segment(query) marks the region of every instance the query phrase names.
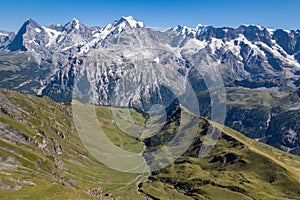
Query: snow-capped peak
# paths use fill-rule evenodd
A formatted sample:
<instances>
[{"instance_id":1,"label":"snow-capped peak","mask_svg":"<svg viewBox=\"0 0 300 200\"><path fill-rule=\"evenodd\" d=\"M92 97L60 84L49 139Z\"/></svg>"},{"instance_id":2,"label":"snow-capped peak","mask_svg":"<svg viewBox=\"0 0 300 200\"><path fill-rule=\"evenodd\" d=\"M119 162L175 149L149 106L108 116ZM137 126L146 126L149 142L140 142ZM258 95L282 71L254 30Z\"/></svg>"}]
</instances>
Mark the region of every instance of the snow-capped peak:
<instances>
[{"instance_id":1,"label":"snow-capped peak","mask_svg":"<svg viewBox=\"0 0 300 200\"><path fill-rule=\"evenodd\" d=\"M202 33L208 26L207 25L197 24L196 29L195 27L196 33L196 35L198 35Z\"/></svg>"},{"instance_id":2,"label":"snow-capped peak","mask_svg":"<svg viewBox=\"0 0 300 200\"><path fill-rule=\"evenodd\" d=\"M29 23L36 23L36 21L31 18L27 18L29 19L26 19L25 24L26 22Z\"/></svg>"},{"instance_id":3,"label":"snow-capped peak","mask_svg":"<svg viewBox=\"0 0 300 200\"><path fill-rule=\"evenodd\" d=\"M77 19L75 18L74 18L70 21L77 23L77 24L81 22Z\"/></svg>"},{"instance_id":4,"label":"snow-capped peak","mask_svg":"<svg viewBox=\"0 0 300 200\"><path fill-rule=\"evenodd\" d=\"M266 28L264 27L259 25L253 24L242 24L240 27L254 28L256 28L260 30L264 30Z\"/></svg>"},{"instance_id":5,"label":"snow-capped peak","mask_svg":"<svg viewBox=\"0 0 300 200\"><path fill-rule=\"evenodd\" d=\"M193 28L190 28L186 26L183 26L179 25L177 26L172 30L174 30L184 36L195 36L196 32L197 31Z\"/></svg>"},{"instance_id":6,"label":"snow-capped peak","mask_svg":"<svg viewBox=\"0 0 300 200\"><path fill-rule=\"evenodd\" d=\"M82 49L81 53L85 53L89 51L90 47L93 46L101 41L105 39L110 35L114 34L118 34L124 31L127 27L131 29L139 28L143 28L145 23L137 21L131 16L124 16L119 19L120 20L116 20L113 22L108 24L103 28L99 30L94 30L93 33L93 37L94 39L82 47Z\"/></svg>"},{"instance_id":7,"label":"snow-capped peak","mask_svg":"<svg viewBox=\"0 0 300 200\"><path fill-rule=\"evenodd\" d=\"M102 39L106 38L109 34L113 32L116 33L116 32L119 33L123 31L125 27L129 27L128 26L133 29L134 28L140 28L144 27L144 23L143 22L139 22L135 20L134 19L132 16L125 17L123 16L120 20L113 22L115 23L110 23L108 24L101 30L99 34L96 34Z\"/></svg>"},{"instance_id":8,"label":"snow-capped peak","mask_svg":"<svg viewBox=\"0 0 300 200\"><path fill-rule=\"evenodd\" d=\"M28 26L29 25L34 28L39 27L41 26L34 20L30 18L28 19L24 22L23 26Z\"/></svg>"},{"instance_id":9,"label":"snow-capped peak","mask_svg":"<svg viewBox=\"0 0 300 200\"><path fill-rule=\"evenodd\" d=\"M132 28L142 28L144 27L144 23L142 22L137 21L131 16L124 16L116 23L120 25L126 23Z\"/></svg>"},{"instance_id":10,"label":"snow-capped peak","mask_svg":"<svg viewBox=\"0 0 300 200\"><path fill-rule=\"evenodd\" d=\"M65 28L69 30L70 29L79 29L80 28L80 24L81 24L79 20L75 18L72 19L72 20L65 25Z\"/></svg>"},{"instance_id":11,"label":"snow-capped peak","mask_svg":"<svg viewBox=\"0 0 300 200\"><path fill-rule=\"evenodd\" d=\"M184 36L187 36L194 37L204 31L207 26L206 25L198 24L197 24L195 28L191 28L186 26L177 25L177 26L171 29L174 31L175 31L180 34Z\"/></svg>"}]
</instances>

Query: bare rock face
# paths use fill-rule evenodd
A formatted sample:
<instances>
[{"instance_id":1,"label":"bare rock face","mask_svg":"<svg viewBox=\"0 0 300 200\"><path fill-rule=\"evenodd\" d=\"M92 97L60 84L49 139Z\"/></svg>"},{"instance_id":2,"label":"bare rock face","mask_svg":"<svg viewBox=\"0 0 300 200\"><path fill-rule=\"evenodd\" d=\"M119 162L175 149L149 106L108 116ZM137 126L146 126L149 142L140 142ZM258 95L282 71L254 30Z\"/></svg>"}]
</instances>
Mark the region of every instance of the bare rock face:
<instances>
[{"instance_id":1,"label":"bare rock face","mask_svg":"<svg viewBox=\"0 0 300 200\"><path fill-rule=\"evenodd\" d=\"M6 47L12 40L15 36L15 33L14 32L2 31L0 29L0 50Z\"/></svg>"},{"instance_id":2,"label":"bare rock face","mask_svg":"<svg viewBox=\"0 0 300 200\"><path fill-rule=\"evenodd\" d=\"M22 186L19 185L15 185L13 186L3 183L1 179L0 180L0 190L1 190L16 191L22 189Z\"/></svg>"},{"instance_id":3,"label":"bare rock face","mask_svg":"<svg viewBox=\"0 0 300 200\"><path fill-rule=\"evenodd\" d=\"M95 198L103 199L112 200L114 199L113 195L108 193L103 194L102 192L102 188L93 188L95 189L87 190L87 193L91 196Z\"/></svg>"},{"instance_id":4,"label":"bare rock face","mask_svg":"<svg viewBox=\"0 0 300 200\"><path fill-rule=\"evenodd\" d=\"M100 188L96 188L94 189L88 190L87 192L93 197L97 198L101 198L102 196L102 189Z\"/></svg>"},{"instance_id":5,"label":"bare rock face","mask_svg":"<svg viewBox=\"0 0 300 200\"><path fill-rule=\"evenodd\" d=\"M52 138L52 141L54 145L54 149L57 154L59 155L63 154L63 150L61 146L55 138Z\"/></svg>"}]
</instances>

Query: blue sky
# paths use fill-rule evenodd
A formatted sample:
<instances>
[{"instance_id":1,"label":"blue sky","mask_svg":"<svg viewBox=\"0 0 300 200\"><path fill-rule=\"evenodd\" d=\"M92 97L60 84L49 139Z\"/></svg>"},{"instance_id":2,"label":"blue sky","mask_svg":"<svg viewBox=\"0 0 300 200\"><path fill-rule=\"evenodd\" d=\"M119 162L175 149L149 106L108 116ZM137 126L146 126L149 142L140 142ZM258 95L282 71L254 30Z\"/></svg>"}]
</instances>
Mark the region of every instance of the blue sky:
<instances>
[{"instance_id":1,"label":"blue sky","mask_svg":"<svg viewBox=\"0 0 300 200\"><path fill-rule=\"evenodd\" d=\"M77 18L84 24L89 26L96 25L103 26L110 22L123 16L132 15L135 19L143 21L146 26L167 28L172 26L181 25L186 25L190 27L194 27L198 24L211 25L219 27L224 26L236 27L242 24L258 24L268 27L288 29L300 29L300 0L224 0L188 0L184 1L176 0L138 0L134 1L118 0L105 1L99 0L88 0L84 1L74 0L52 0L48 1L34 0L7 0L0 3L0 29L17 31L27 18L32 18L42 25L56 24L57 23L64 24L73 18Z\"/></svg>"}]
</instances>

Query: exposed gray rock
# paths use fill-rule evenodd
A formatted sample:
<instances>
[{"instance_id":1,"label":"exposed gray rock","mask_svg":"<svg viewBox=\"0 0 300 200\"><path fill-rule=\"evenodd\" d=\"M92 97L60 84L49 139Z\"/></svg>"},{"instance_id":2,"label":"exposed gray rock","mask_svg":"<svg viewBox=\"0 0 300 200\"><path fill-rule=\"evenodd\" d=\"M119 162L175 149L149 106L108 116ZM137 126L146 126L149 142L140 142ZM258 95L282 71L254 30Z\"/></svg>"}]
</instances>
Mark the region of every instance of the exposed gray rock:
<instances>
[{"instance_id":1,"label":"exposed gray rock","mask_svg":"<svg viewBox=\"0 0 300 200\"><path fill-rule=\"evenodd\" d=\"M12 40L15 36L15 33L14 32L2 31L0 29L0 50L6 47Z\"/></svg>"},{"instance_id":2,"label":"exposed gray rock","mask_svg":"<svg viewBox=\"0 0 300 200\"><path fill-rule=\"evenodd\" d=\"M54 145L54 150L58 155L63 154L63 150L61 146L57 140L56 138L52 138L52 141Z\"/></svg>"},{"instance_id":3,"label":"exposed gray rock","mask_svg":"<svg viewBox=\"0 0 300 200\"><path fill-rule=\"evenodd\" d=\"M90 195L95 198L102 198L102 188L94 188L96 189L92 189L87 191L89 195Z\"/></svg>"},{"instance_id":4,"label":"exposed gray rock","mask_svg":"<svg viewBox=\"0 0 300 200\"><path fill-rule=\"evenodd\" d=\"M1 190L16 191L22 189L22 186L18 185L10 186L12 185L5 184L0 178L0 190Z\"/></svg>"},{"instance_id":5,"label":"exposed gray rock","mask_svg":"<svg viewBox=\"0 0 300 200\"><path fill-rule=\"evenodd\" d=\"M27 144L29 143L28 136L25 135L19 132L13 128L6 124L1 121L0 122L0 138L15 142L19 142Z\"/></svg>"}]
</instances>

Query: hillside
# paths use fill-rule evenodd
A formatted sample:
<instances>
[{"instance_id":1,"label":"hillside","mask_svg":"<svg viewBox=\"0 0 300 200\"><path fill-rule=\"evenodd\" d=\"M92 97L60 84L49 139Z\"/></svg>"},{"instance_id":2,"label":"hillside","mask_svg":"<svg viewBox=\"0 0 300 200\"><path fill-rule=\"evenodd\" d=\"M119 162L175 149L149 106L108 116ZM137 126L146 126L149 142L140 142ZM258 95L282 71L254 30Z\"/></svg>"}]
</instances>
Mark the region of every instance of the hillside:
<instances>
[{"instance_id":1,"label":"hillside","mask_svg":"<svg viewBox=\"0 0 300 200\"><path fill-rule=\"evenodd\" d=\"M250 139L237 132L225 127L217 144L205 158L198 158L199 148L210 123L218 129L219 125L203 119L200 120L200 127L194 141L187 151L182 156L169 166L151 173L139 174L125 173L113 170L100 163L86 150L75 129L70 106L55 103L47 97L39 98L29 95L25 95L7 90L0 90L0 138L0 199L97 199L101 198L134 199L164 199L300 199L300 158L296 156ZM113 119L112 109L122 117L122 108L96 107L96 111L100 125L109 139L116 145L127 151L136 152L142 152L144 147L142 142L124 133L117 125ZM169 114L169 120L159 134L144 140L147 147L145 151L153 151L172 137L172 130L176 129L176 123L179 119L179 112L175 111ZM142 115L131 109L131 115L135 122L142 124L146 121Z\"/></svg>"},{"instance_id":2,"label":"hillside","mask_svg":"<svg viewBox=\"0 0 300 200\"><path fill-rule=\"evenodd\" d=\"M208 121L201 120L203 130L199 131L198 138L184 155L179 158L176 162L165 168L154 172L149 176L148 181L140 184L140 190L153 199L253 199L300 199L300 184L299 180L300 176L300 157L290 154L248 138L229 128L224 128L220 139L211 152L205 158L197 158L199 149L196 148L203 139ZM215 127L220 127L220 125L210 122Z\"/></svg>"},{"instance_id":3,"label":"hillside","mask_svg":"<svg viewBox=\"0 0 300 200\"><path fill-rule=\"evenodd\" d=\"M137 192L136 183L140 181L144 175L138 174L122 173L111 169L105 166L92 157L82 144L73 124L72 114L69 106L60 105L47 98L39 98L29 95L23 95L7 90L0 90L0 135L1 139L0 152L0 199L99 199L95 197L103 198L112 194L116 197L120 195L129 199L142 199L142 196ZM125 135L112 124L106 122L111 120L109 115L110 109L105 107L100 107L96 109L99 114L99 121L107 125L105 130L109 138L119 146L124 140L132 148L143 150L143 145L139 142Z\"/></svg>"}]
</instances>

